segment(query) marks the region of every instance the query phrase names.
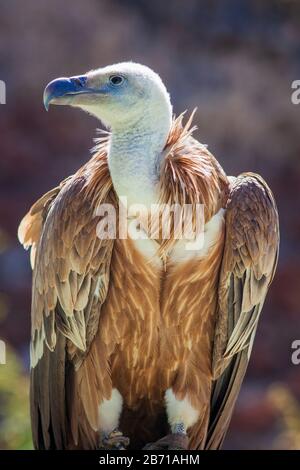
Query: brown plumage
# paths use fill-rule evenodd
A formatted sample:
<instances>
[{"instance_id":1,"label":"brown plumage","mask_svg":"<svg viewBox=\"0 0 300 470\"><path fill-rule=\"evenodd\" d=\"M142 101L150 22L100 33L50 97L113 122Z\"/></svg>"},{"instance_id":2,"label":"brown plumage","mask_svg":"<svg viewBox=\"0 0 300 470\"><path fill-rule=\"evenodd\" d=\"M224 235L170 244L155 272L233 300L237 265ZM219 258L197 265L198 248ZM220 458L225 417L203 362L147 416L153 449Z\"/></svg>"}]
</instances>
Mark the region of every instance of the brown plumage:
<instances>
[{"instance_id":1,"label":"brown plumage","mask_svg":"<svg viewBox=\"0 0 300 470\"><path fill-rule=\"evenodd\" d=\"M218 240L204 259L198 259L176 266L168 263L162 272L147 262L129 240L101 240L95 235L99 218L93 215L97 205L106 201L117 204L108 169L106 152L108 137L103 140L95 156L74 175L46 194L33 206L20 225L19 236L26 249L30 245L35 256L33 275L32 322L32 354L36 363L31 374L31 407L34 443L37 448L93 448L97 447L98 406L104 398L109 399L113 386L119 390L125 402L120 428L131 438L131 447L139 447L162 436L168 430L164 412L164 393L171 385L179 400L189 393L192 405L201 411L200 419L189 431L191 448L218 448L223 440L247 364L249 351L265 296L275 270L278 247L278 219L274 199L265 182L257 174L243 174L230 182L212 155L190 135L189 129L181 125L182 117L174 122L167 144L161 179L161 200L172 203L181 197L186 202L204 202L206 223L221 207L226 208L226 224ZM158 249L165 251L170 247L170 240ZM180 191L181 184L185 187L184 197Z\"/></svg>"}]
</instances>

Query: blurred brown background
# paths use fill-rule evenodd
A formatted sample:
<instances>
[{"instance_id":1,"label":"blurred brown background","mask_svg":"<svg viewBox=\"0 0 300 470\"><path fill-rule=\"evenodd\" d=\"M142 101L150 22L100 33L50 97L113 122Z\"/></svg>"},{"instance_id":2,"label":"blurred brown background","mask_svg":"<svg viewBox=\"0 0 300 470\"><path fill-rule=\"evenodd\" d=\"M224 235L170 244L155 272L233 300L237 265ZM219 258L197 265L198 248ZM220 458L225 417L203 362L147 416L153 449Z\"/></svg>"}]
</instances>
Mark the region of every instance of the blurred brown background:
<instances>
[{"instance_id":1,"label":"blurred brown background","mask_svg":"<svg viewBox=\"0 0 300 470\"><path fill-rule=\"evenodd\" d=\"M0 365L0 448L31 448L28 414L28 347L30 331L30 295L31 275L28 256L18 244L16 234L18 223L33 202L41 195L79 167L88 157L97 122L80 111L63 107L51 108L47 115L42 106L42 92L48 81L59 76L79 74L89 69L124 60L132 60L144 63L160 73L170 92L176 113L198 106L195 122L198 126L197 137L211 149L229 175L250 170L261 174L270 185L278 202L282 239L278 271L266 303L255 343L252 359L226 442L225 447L237 449L286 448L300 448L300 367L291 364L291 342L300 338L300 221L299 216L300 176L300 107L291 103L291 82L300 78L300 2L296 0L176 0L165 2L158 0L73 0L62 2L58 0L3 0L0 7L0 78L7 84L7 105L0 105L0 338L8 344L7 366Z\"/></svg>"}]
</instances>

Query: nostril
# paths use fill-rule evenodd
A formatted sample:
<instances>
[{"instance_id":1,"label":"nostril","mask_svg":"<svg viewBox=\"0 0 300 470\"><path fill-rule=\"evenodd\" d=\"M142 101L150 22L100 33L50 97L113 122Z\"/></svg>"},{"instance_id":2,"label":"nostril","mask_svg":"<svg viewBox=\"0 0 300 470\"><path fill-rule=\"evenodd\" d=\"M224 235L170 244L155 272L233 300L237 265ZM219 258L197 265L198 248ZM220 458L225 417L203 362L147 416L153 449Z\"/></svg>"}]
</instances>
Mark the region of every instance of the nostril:
<instances>
[{"instance_id":1,"label":"nostril","mask_svg":"<svg viewBox=\"0 0 300 470\"><path fill-rule=\"evenodd\" d=\"M85 81L86 81L84 77L75 77L71 79L73 80L73 82L79 87L83 87L85 85Z\"/></svg>"}]
</instances>

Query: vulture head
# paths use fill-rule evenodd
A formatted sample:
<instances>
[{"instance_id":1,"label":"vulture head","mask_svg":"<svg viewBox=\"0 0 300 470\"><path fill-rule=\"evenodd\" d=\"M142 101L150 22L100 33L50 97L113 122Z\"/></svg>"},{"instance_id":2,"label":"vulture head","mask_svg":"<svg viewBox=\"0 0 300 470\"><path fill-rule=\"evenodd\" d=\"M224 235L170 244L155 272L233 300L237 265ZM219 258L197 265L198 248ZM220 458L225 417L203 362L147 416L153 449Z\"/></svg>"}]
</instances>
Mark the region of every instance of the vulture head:
<instances>
[{"instance_id":1,"label":"vulture head","mask_svg":"<svg viewBox=\"0 0 300 470\"><path fill-rule=\"evenodd\" d=\"M168 92L159 75L146 66L130 62L125 62L93 70L83 75L58 78L50 82L44 90L44 104L47 111L50 104L75 106L79 107L98 118L109 128L113 130L138 123L146 115L151 115L152 119L164 115L170 124L172 116L172 109Z\"/></svg>"}]
</instances>

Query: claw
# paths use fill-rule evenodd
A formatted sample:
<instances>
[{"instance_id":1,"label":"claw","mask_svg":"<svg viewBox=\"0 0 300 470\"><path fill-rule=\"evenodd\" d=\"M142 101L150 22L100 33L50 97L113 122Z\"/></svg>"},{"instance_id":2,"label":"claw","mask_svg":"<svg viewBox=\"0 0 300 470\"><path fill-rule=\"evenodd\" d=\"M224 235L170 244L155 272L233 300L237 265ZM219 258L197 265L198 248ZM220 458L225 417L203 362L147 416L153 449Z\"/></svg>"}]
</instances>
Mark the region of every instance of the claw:
<instances>
[{"instance_id":1,"label":"claw","mask_svg":"<svg viewBox=\"0 0 300 470\"><path fill-rule=\"evenodd\" d=\"M130 441L128 437L125 437L122 433L122 432L117 429L115 429L108 435L103 437L103 438L100 444L100 448L104 449L115 450L126 450L126 447L128 447Z\"/></svg>"}]
</instances>

